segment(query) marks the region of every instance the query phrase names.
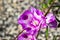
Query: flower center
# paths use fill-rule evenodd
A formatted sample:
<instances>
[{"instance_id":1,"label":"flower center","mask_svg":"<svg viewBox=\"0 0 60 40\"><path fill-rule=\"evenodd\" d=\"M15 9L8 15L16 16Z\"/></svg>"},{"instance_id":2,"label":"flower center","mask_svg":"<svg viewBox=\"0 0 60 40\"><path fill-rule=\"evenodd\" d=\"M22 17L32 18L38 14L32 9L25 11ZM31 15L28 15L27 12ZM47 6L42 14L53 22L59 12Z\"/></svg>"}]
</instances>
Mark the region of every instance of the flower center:
<instances>
[{"instance_id":1,"label":"flower center","mask_svg":"<svg viewBox=\"0 0 60 40\"><path fill-rule=\"evenodd\" d=\"M38 21L37 20L33 20L31 24L35 25L34 26L38 25Z\"/></svg>"}]
</instances>

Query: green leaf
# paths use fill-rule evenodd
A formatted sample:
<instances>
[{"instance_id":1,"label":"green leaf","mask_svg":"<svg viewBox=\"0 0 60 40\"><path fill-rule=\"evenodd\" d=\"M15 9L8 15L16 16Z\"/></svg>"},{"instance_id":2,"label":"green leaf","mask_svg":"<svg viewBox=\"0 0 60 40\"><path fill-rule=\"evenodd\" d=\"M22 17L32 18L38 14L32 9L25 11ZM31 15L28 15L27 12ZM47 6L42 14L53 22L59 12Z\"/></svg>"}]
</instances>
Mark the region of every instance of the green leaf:
<instances>
[{"instance_id":1,"label":"green leaf","mask_svg":"<svg viewBox=\"0 0 60 40\"><path fill-rule=\"evenodd\" d=\"M43 8L47 8L48 6L48 5L43 3L42 6Z\"/></svg>"},{"instance_id":2,"label":"green leaf","mask_svg":"<svg viewBox=\"0 0 60 40\"><path fill-rule=\"evenodd\" d=\"M53 1L54 0L48 0L48 4L51 4Z\"/></svg>"}]
</instances>

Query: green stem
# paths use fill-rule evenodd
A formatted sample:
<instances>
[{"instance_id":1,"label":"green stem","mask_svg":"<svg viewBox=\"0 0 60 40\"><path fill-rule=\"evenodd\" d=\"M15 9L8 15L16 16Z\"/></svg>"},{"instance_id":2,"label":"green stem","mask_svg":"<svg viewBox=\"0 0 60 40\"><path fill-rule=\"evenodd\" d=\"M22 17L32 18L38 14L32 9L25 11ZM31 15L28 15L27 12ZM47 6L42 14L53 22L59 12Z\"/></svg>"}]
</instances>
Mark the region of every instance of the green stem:
<instances>
[{"instance_id":1,"label":"green stem","mask_svg":"<svg viewBox=\"0 0 60 40\"><path fill-rule=\"evenodd\" d=\"M57 40L55 34L53 37L53 40Z\"/></svg>"},{"instance_id":2,"label":"green stem","mask_svg":"<svg viewBox=\"0 0 60 40\"><path fill-rule=\"evenodd\" d=\"M46 35L45 33L46 39L47 40L48 40L48 34L49 36L48 31L48 25L46 29Z\"/></svg>"}]
</instances>

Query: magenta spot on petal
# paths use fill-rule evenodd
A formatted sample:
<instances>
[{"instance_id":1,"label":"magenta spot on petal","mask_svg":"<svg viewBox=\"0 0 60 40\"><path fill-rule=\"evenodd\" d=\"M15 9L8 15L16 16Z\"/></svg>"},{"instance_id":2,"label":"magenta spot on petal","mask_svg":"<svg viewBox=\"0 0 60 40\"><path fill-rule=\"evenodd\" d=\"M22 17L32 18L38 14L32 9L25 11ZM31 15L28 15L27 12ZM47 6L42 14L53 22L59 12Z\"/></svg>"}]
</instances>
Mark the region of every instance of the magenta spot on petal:
<instances>
[{"instance_id":1,"label":"magenta spot on petal","mask_svg":"<svg viewBox=\"0 0 60 40\"><path fill-rule=\"evenodd\" d=\"M36 11L37 15L42 15L43 13L43 12L37 9Z\"/></svg>"},{"instance_id":2,"label":"magenta spot on petal","mask_svg":"<svg viewBox=\"0 0 60 40\"><path fill-rule=\"evenodd\" d=\"M26 34L21 35L25 38L28 38L28 35Z\"/></svg>"},{"instance_id":3,"label":"magenta spot on petal","mask_svg":"<svg viewBox=\"0 0 60 40\"><path fill-rule=\"evenodd\" d=\"M28 18L28 16L27 15L23 15L22 19L25 20L29 19Z\"/></svg>"},{"instance_id":4,"label":"magenta spot on petal","mask_svg":"<svg viewBox=\"0 0 60 40\"><path fill-rule=\"evenodd\" d=\"M28 28L25 29L28 31L30 31L32 29L28 27Z\"/></svg>"},{"instance_id":5,"label":"magenta spot on petal","mask_svg":"<svg viewBox=\"0 0 60 40\"><path fill-rule=\"evenodd\" d=\"M49 26L52 28L56 28L57 26L57 21L55 20L51 22L50 21Z\"/></svg>"},{"instance_id":6,"label":"magenta spot on petal","mask_svg":"<svg viewBox=\"0 0 60 40\"><path fill-rule=\"evenodd\" d=\"M38 10L36 11L37 15L41 15L40 14Z\"/></svg>"}]
</instances>

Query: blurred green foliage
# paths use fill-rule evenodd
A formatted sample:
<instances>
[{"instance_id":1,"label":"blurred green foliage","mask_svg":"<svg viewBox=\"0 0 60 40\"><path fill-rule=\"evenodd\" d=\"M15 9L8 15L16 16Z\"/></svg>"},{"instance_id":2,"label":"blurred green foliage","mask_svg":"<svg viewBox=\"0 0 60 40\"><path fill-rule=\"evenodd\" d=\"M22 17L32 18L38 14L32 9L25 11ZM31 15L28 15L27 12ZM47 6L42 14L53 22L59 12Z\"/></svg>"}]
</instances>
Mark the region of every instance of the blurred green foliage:
<instances>
[{"instance_id":1,"label":"blurred green foliage","mask_svg":"<svg viewBox=\"0 0 60 40\"><path fill-rule=\"evenodd\" d=\"M47 4L43 3L42 6L43 9L47 8L49 6Z\"/></svg>"},{"instance_id":2,"label":"blurred green foliage","mask_svg":"<svg viewBox=\"0 0 60 40\"><path fill-rule=\"evenodd\" d=\"M53 1L54 0L48 0L48 4L51 4Z\"/></svg>"},{"instance_id":3,"label":"blurred green foliage","mask_svg":"<svg viewBox=\"0 0 60 40\"><path fill-rule=\"evenodd\" d=\"M60 3L60 0L58 0L59 1Z\"/></svg>"}]
</instances>

